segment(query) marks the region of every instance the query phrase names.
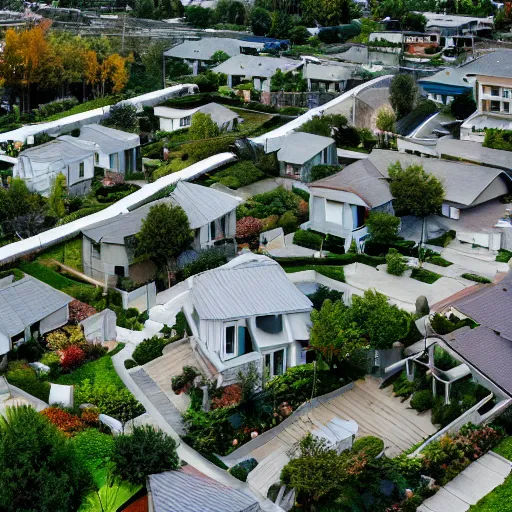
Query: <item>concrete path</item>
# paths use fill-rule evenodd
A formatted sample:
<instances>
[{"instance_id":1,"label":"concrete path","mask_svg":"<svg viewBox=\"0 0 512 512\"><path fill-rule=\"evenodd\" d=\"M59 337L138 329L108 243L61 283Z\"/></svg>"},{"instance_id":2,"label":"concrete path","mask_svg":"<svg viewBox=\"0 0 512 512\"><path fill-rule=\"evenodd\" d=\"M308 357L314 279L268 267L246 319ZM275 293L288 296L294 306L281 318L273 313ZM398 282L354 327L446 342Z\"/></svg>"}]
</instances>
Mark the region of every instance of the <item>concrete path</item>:
<instances>
[{"instance_id":1,"label":"concrete path","mask_svg":"<svg viewBox=\"0 0 512 512\"><path fill-rule=\"evenodd\" d=\"M269 252L272 256L277 257L313 257L319 251L293 244L294 233L290 233L284 236L284 247L280 248L270 249Z\"/></svg>"},{"instance_id":2,"label":"concrete path","mask_svg":"<svg viewBox=\"0 0 512 512\"><path fill-rule=\"evenodd\" d=\"M161 336L160 332L163 327L163 324L150 319L145 322L143 329L140 331L135 331L125 328L117 326L116 328L117 336L117 341L122 343L131 344L136 346L144 340L152 337L156 335Z\"/></svg>"},{"instance_id":3,"label":"concrete path","mask_svg":"<svg viewBox=\"0 0 512 512\"><path fill-rule=\"evenodd\" d=\"M509 268L508 264L495 261L495 253L482 248L475 248L474 250L470 244L461 244L460 242L454 241L446 248L441 251L441 256L451 262L464 269L464 272L473 273L487 277L491 279L499 272L508 272Z\"/></svg>"},{"instance_id":4,"label":"concrete path","mask_svg":"<svg viewBox=\"0 0 512 512\"><path fill-rule=\"evenodd\" d=\"M473 463L455 478L417 508L417 512L466 512L473 505L501 484L510 473L512 468L511 462L491 451Z\"/></svg>"}]
</instances>

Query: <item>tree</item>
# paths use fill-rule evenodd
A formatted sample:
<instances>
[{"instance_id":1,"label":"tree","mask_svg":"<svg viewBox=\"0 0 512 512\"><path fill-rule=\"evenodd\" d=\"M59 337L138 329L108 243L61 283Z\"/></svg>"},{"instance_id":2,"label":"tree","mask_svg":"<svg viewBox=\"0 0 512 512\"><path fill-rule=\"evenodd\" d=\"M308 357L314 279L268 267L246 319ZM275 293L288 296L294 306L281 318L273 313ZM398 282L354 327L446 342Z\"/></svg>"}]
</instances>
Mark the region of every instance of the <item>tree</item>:
<instances>
[{"instance_id":1,"label":"tree","mask_svg":"<svg viewBox=\"0 0 512 512\"><path fill-rule=\"evenodd\" d=\"M304 0L301 2L302 20L308 26L315 26L315 22L327 27L350 23L354 8L354 2L351 0Z\"/></svg>"},{"instance_id":2,"label":"tree","mask_svg":"<svg viewBox=\"0 0 512 512\"><path fill-rule=\"evenodd\" d=\"M415 105L418 91L416 83L412 75L402 74L397 74L392 80L390 86L390 102L398 120L400 119L412 111Z\"/></svg>"},{"instance_id":3,"label":"tree","mask_svg":"<svg viewBox=\"0 0 512 512\"><path fill-rule=\"evenodd\" d=\"M178 469L180 465L180 460L177 454L175 440L167 434L148 425L134 427L131 435L120 435L114 438L114 452L112 458L115 474L123 479L135 484L145 485L146 477L152 474Z\"/></svg>"},{"instance_id":4,"label":"tree","mask_svg":"<svg viewBox=\"0 0 512 512\"><path fill-rule=\"evenodd\" d=\"M192 115L191 125L189 129L189 135L192 140L199 140L212 138L220 135L220 130L218 126L212 119L211 115L200 112L196 112L196 113Z\"/></svg>"},{"instance_id":5,"label":"tree","mask_svg":"<svg viewBox=\"0 0 512 512\"><path fill-rule=\"evenodd\" d=\"M252 9L250 17L251 29L255 35L263 36L269 33L272 23L272 19L270 14L267 10L257 7Z\"/></svg>"},{"instance_id":6,"label":"tree","mask_svg":"<svg viewBox=\"0 0 512 512\"><path fill-rule=\"evenodd\" d=\"M162 79L162 53L169 47L169 43L165 41L155 41L149 45L146 52L141 55L141 61L144 66L146 74L159 81Z\"/></svg>"},{"instance_id":7,"label":"tree","mask_svg":"<svg viewBox=\"0 0 512 512\"><path fill-rule=\"evenodd\" d=\"M396 117L394 113L390 108L386 107L382 107L377 114L376 123L376 127L380 130L386 132L395 132L396 128Z\"/></svg>"},{"instance_id":8,"label":"tree","mask_svg":"<svg viewBox=\"0 0 512 512\"><path fill-rule=\"evenodd\" d=\"M300 25L294 27L289 30L289 37L294 44L302 45L306 43L310 36L310 34L305 26Z\"/></svg>"},{"instance_id":9,"label":"tree","mask_svg":"<svg viewBox=\"0 0 512 512\"><path fill-rule=\"evenodd\" d=\"M180 0L158 0L158 7L157 18L163 19L177 18L182 17L184 13L184 8Z\"/></svg>"},{"instance_id":10,"label":"tree","mask_svg":"<svg viewBox=\"0 0 512 512\"><path fill-rule=\"evenodd\" d=\"M292 23L291 16L287 12L281 11L273 11L271 14L271 21L272 19L271 27L269 35L272 37L284 39L288 38L290 29L292 28Z\"/></svg>"},{"instance_id":11,"label":"tree","mask_svg":"<svg viewBox=\"0 0 512 512\"><path fill-rule=\"evenodd\" d=\"M7 512L15 512L23 510L66 512L79 509L83 493L87 490L89 482L87 473L75 456L75 452L69 440L61 433L44 417L28 406L8 407L3 418L0 414L0 485L0 509Z\"/></svg>"},{"instance_id":12,"label":"tree","mask_svg":"<svg viewBox=\"0 0 512 512\"><path fill-rule=\"evenodd\" d=\"M321 354L331 368L336 367L343 371L345 365L349 365L352 357L361 351L368 348L368 342L363 337L362 332L357 324L352 322L350 316L350 308L344 305L342 301L332 302L328 299L324 301L320 310L313 310L311 314L312 324L310 336L310 344L311 348Z\"/></svg>"},{"instance_id":13,"label":"tree","mask_svg":"<svg viewBox=\"0 0 512 512\"><path fill-rule=\"evenodd\" d=\"M443 202L445 193L443 185L435 176L426 173L422 166L418 165L412 165L403 169L398 161L395 165L389 165L388 172L390 180L390 191L394 199L395 210L414 215L422 219L422 230L420 242L420 259L422 252L421 250L423 242L425 227L425 220L427 216L439 213Z\"/></svg>"},{"instance_id":14,"label":"tree","mask_svg":"<svg viewBox=\"0 0 512 512\"><path fill-rule=\"evenodd\" d=\"M221 63L229 59L230 57L227 53L221 50L216 50L212 55L210 59L214 65L220 64Z\"/></svg>"},{"instance_id":15,"label":"tree","mask_svg":"<svg viewBox=\"0 0 512 512\"><path fill-rule=\"evenodd\" d=\"M241 25L245 25L246 21L247 13L246 9L243 3L239 1L233 0L235 1L230 2L228 8L227 15L227 19L228 23L232 24Z\"/></svg>"},{"instance_id":16,"label":"tree","mask_svg":"<svg viewBox=\"0 0 512 512\"><path fill-rule=\"evenodd\" d=\"M128 105L115 105L110 108L110 114L105 123L106 124L117 128L123 131L132 132L137 132L139 127L136 108L132 105L126 104Z\"/></svg>"},{"instance_id":17,"label":"tree","mask_svg":"<svg viewBox=\"0 0 512 512\"><path fill-rule=\"evenodd\" d=\"M402 276L406 270L407 266L402 255L394 248L390 248L386 256L387 272L392 275L398 276Z\"/></svg>"},{"instance_id":18,"label":"tree","mask_svg":"<svg viewBox=\"0 0 512 512\"><path fill-rule=\"evenodd\" d=\"M141 231L136 235L137 245L137 255L151 257L160 268L166 268L168 273L169 288L171 285L171 274L176 268L176 262L177 258L182 252L188 248L193 240L193 236L186 213L181 207L172 205L167 203L161 203L151 207L148 214L142 223Z\"/></svg>"},{"instance_id":19,"label":"tree","mask_svg":"<svg viewBox=\"0 0 512 512\"><path fill-rule=\"evenodd\" d=\"M207 28L211 23L213 11L211 9L205 8L198 6L191 6L185 8L185 13L186 21L196 27L201 28Z\"/></svg>"},{"instance_id":20,"label":"tree","mask_svg":"<svg viewBox=\"0 0 512 512\"><path fill-rule=\"evenodd\" d=\"M367 290L363 297L357 296L353 296L353 300L352 307L349 309L351 321L361 329L362 333L369 341L371 348L376 349L388 349L392 347L393 343L404 338L408 331L408 313L389 303L386 296L373 290Z\"/></svg>"},{"instance_id":21,"label":"tree","mask_svg":"<svg viewBox=\"0 0 512 512\"><path fill-rule=\"evenodd\" d=\"M371 211L365 223L368 229L369 239L373 242L387 245L393 242L398 237L398 230L400 223L400 219L397 217L388 213Z\"/></svg>"},{"instance_id":22,"label":"tree","mask_svg":"<svg viewBox=\"0 0 512 512\"><path fill-rule=\"evenodd\" d=\"M461 120L465 120L472 114L476 111L476 103L470 92L462 95L456 96L450 105L450 109L452 114L456 119Z\"/></svg>"},{"instance_id":23,"label":"tree","mask_svg":"<svg viewBox=\"0 0 512 512\"><path fill-rule=\"evenodd\" d=\"M426 17L422 14L408 11L401 19L402 30L424 32L426 27L427 21Z\"/></svg>"},{"instance_id":24,"label":"tree","mask_svg":"<svg viewBox=\"0 0 512 512\"><path fill-rule=\"evenodd\" d=\"M50 194L48 198L48 209L50 216L56 217L57 219L61 219L66 213L65 202L64 202L67 195L66 178L61 172L55 178L53 182Z\"/></svg>"}]
</instances>

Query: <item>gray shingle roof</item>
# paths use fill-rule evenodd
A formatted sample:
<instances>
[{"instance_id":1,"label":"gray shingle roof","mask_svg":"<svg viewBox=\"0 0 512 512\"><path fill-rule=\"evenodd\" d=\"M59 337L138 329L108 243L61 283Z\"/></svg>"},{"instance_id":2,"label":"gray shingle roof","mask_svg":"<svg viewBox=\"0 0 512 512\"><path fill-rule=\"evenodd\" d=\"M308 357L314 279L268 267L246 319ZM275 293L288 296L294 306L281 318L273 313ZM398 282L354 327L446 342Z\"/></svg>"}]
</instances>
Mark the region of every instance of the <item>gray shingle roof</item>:
<instances>
[{"instance_id":1,"label":"gray shingle roof","mask_svg":"<svg viewBox=\"0 0 512 512\"><path fill-rule=\"evenodd\" d=\"M506 50L502 49L500 50L494 51L481 56L458 68L462 72L466 75L481 75L508 78L512 77L512 50Z\"/></svg>"},{"instance_id":2,"label":"gray shingle roof","mask_svg":"<svg viewBox=\"0 0 512 512\"><path fill-rule=\"evenodd\" d=\"M67 305L73 298L30 276L27 276L22 279L0 289L0 319L3 325L1 328L11 337L18 334L28 327Z\"/></svg>"},{"instance_id":3,"label":"gray shingle roof","mask_svg":"<svg viewBox=\"0 0 512 512\"><path fill-rule=\"evenodd\" d=\"M212 55L217 51L223 51L231 57L239 55L241 47L246 47L259 49L263 47L262 43L243 41L238 39L224 38L209 37L194 41L186 41L164 52L165 56L185 59L206 61L211 59Z\"/></svg>"},{"instance_id":4,"label":"gray shingle roof","mask_svg":"<svg viewBox=\"0 0 512 512\"><path fill-rule=\"evenodd\" d=\"M255 499L238 490L223 485L204 475L199 476L182 470L154 474L149 476L149 484L155 512L257 512L261 509Z\"/></svg>"},{"instance_id":5,"label":"gray shingle roof","mask_svg":"<svg viewBox=\"0 0 512 512\"><path fill-rule=\"evenodd\" d=\"M325 137L303 132L294 132L285 138L280 149L277 154L277 157L279 161L295 164L303 164L312 158L324 149L334 143L333 139L329 137Z\"/></svg>"},{"instance_id":6,"label":"gray shingle roof","mask_svg":"<svg viewBox=\"0 0 512 512\"><path fill-rule=\"evenodd\" d=\"M371 162L367 160L361 160L349 165L337 174L330 176L309 184L309 188L324 188L343 191L350 192L355 194L365 201L369 208L373 208L386 203L393 199L387 182Z\"/></svg>"},{"instance_id":7,"label":"gray shingle roof","mask_svg":"<svg viewBox=\"0 0 512 512\"><path fill-rule=\"evenodd\" d=\"M463 80L467 73L464 70L464 68L452 68L448 69L445 69L438 72L431 76L424 77L419 79L417 83L421 84L425 82L440 83L468 88L472 88L472 85Z\"/></svg>"},{"instance_id":8,"label":"gray shingle roof","mask_svg":"<svg viewBox=\"0 0 512 512\"><path fill-rule=\"evenodd\" d=\"M191 229L195 229L208 223L230 212L238 206L240 200L217 190L183 181L180 181L169 197L160 201L169 202L177 206L181 206L187 215ZM125 237L134 235L139 232L142 224L151 207L159 202L153 202L136 209L131 212L97 223L82 232L85 236L97 242L102 242L117 244L124 244Z\"/></svg>"},{"instance_id":9,"label":"gray shingle roof","mask_svg":"<svg viewBox=\"0 0 512 512\"><path fill-rule=\"evenodd\" d=\"M109 154L116 153L120 151L137 147L140 145L140 139L138 135L111 128L96 124L92 124L90 125L86 125L81 128L79 139L96 143L102 152Z\"/></svg>"},{"instance_id":10,"label":"gray shingle roof","mask_svg":"<svg viewBox=\"0 0 512 512\"><path fill-rule=\"evenodd\" d=\"M240 256L226 265L200 274L193 278L191 294L192 301L201 319L216 319L223 320L248 317L256 315L265 315L295 312L306 312L312 310L312 303L288 278L279 264L267 257L249 254Z\"/></svg>"},{"instance_id":11,"label":"gray shingle roof","mask_svg":"<svg viewBox=\"0 0 512 512\"><path fill-rule=\"evenodd\" d=\"M213 102L203 106L191 109L179 109L162 106L155 107L155 116L162 117L168 119L179 119L190 116L197 112L201 112L210 115L213 121L221 128L227 123L235 119L244 120L239 115L230 109L222 105Z\"/></svg>"},{"instance_id":12,"label":"gray shingle roof","mask_svg":"<svg viewBox=\"0 0 512 512\"><path fill-rule=\"evenodd\" d=\"M328 65L310 64L308 63L304 69L304 78L308 79L329 81L334 82L347 80L353 75L353 68L339 65Z\"/></svg>"},{"instance_id":13,"label":"gray shingle roof","mask_svg":"<svg viewBox=\"0 0 512 512\"><path fill-rule=\"evenodd\" d=\"M278 68L284 73L303 67L303 61L280 58L254 56L242 54L231 58L211 69L215 72L238 76L257 77L269 78L273 76Z\"/></svg>"}]
</instances>

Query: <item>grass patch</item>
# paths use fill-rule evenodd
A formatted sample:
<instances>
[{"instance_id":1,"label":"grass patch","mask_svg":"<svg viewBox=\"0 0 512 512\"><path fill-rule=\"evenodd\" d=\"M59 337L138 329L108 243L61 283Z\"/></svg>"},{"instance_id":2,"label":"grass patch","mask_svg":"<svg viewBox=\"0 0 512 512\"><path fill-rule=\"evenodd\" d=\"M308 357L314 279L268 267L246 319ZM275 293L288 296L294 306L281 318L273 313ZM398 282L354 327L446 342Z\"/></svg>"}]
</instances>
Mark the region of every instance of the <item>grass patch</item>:
<instances>
[{"instance_id":1,"label":"grass patch","mask_svg":"<svg viewBox=\"0 0 512 512\"><path fill-rule=\"evenodd\" d=\"M493 450L494 452L511 461L512 461L512 435L511 437L507 437L502 440Z\"/></svg>"},{"instance_id":2,"label":"grass patch","mask_svg":"<svg viewBox=\"0 0 512 512\"><path fill-rule=\"evenodd\" d=\"M36 260L40 262L53 259L79 271L83 271L82 262L82 250L83 238L81 236L74 239L53 246L44 251Z\"/></svg>"},{"instance_id":3,"label":"grass patch","mask_svg":"<svg viewBox=\"0 0 512 512\"><path fill-rule=\"evenodd\" d=\"M324 266L318 265L308 265L306 266L284 267L285 272L290 273L294 273L307 270L314 270L320 274L324 276L341 282L345 282L344 272L344 268L341 266L332 266L328 265Z\"/></svg>"},{"instance_id":4,"label":"grass patch","mask_svg":"<svg viewBox=\"0 0 512 512\"><path fill-rule=\"evenodd\" d=\"M439 237L427 240L427 244L433 245L441 247L446 247L448 246L450 242L454 240L456 236L456 232L454 230L450 230Z\"/></svg>"},{"instance_id":5,"label":"grass patch","mask_svg":"<svg viewBox=\"0 0 512 512\"><path fill-rule=\"evenodd\" d=\"M496 488L490 493L480 500L477 504L470 507L469 512L512 512L512 475L509 475L504 482L504 483Z\"/></svg>"},{"instance_id":6,"label":"grass patch","mask_svg":"<svg viewBox=\"0 0 512 512\"><path fill-rule=\"evenodd\" d=\"M414 268L411 274L411 278L428 284L432 284L442 277L441 275L430 271L423 268Z\"/></svg>"},{"instance_id":7,"label":"grass patch","mask_svg":"<svg viewBox=\"0 0 512 512\"><path fill-rule=\"evenodd\" d=\"M38 262L23 262L19 265L19 269L25 273L30 275L51 286L56 289L61 290L76 286L81 286L89 288L93 288L93 286L67 277Z\"/></svg>"},{"instance_id":8,"label":"grass patch","mask_svg":"<svg viewBox=\"0 0 512 512\"><path fill-rule=\"evenodd\" d=\"M42 122L47 122L56 120L64 118L72 115L89 111L98 108L107 106L112 105L118 102L121 98L117 96L107 96L102 98L98 98L78 105L64 112L60 112L42 120Z\"/></svg>"},{"instance_id":9,"label":"grass patch","mask_svg":"<svg viewBox=\"0 0 512 512\"><path fill-rule=\"evenodd\" d=\"M493 282L489 279L485 277L470 273L463 273L461 277L475 282L485 284Z\"/></svg>"},{"instance_id":10,"label":"grass patch","mask_svg":"<svg viewBox=\"0 0 512 512\"><path fill-rule=\"evenodd\" d=\"M512 257L512 251L504 250L505 249L500 249L497 254L496 259L497 262L508 263L508 262Z\"/></svg>"},{"instance_id":11,"label":"grass patch","mask_svg":"<svg viewBox=\"0 0 512 512\"><path fill-rule=\"evenodd\" d=\"M426 259L427 262L438 266L445 267L451 266L453 263L445 259L438 255L433 255L435 256L431 256Z\"/></svg>"}]
</instances>

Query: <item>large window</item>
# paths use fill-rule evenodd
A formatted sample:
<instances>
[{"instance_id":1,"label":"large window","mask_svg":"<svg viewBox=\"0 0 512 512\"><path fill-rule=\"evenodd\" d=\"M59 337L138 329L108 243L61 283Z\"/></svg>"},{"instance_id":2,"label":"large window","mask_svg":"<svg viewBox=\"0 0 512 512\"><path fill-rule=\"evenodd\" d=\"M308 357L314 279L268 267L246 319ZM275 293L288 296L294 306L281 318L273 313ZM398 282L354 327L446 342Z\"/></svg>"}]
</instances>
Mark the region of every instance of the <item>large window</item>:
<instances>
[{"instance_id":1,"label":"large window","mask_svg":"<svg viewBox=\"0 0 512 512\"><path fill-rule=\"evenodd\" d=\"M490 110L493 112L500 112L501 108L501 102L499 101L494 101L494 100L490 102Z\"/></svg>"},{"instance_id":2,"label":"large window","mask_svg":"<svg viewBox=\"0 0 512 512\"><path fill-rule=\"evenodd\" d=\"M226 358L230 358L236 355L236 324L230 324L225 326L225 354Z\"/></svg>"},{"instance_id":3,"label":"large window","mask_svg":"<svg viewBox=\"0 0 512 512\"><path fill-rule=\"evenodd\" d=\"M83 178L85 174L85 166L84 162L80 162L79 167L79 178Z\"/></svg>"},{"instance_id":4,"label":"large window","mask_svg":"<svg viewBox=\"0 0 512 512\"><path fill-rule=\"evenodd\" d=\"M329 222L341 225L343 224L343 203L335 201L326 200L325 210L325 214L326 222Z\"/></svg>"},{"instance_id":5,"label":"large window","mask_svg":"<svg viewBox=\"0 0 512 512\"><path fill-rule=\"evenodd\" d=\"M114 154L109 155L109 166L111 170L117 171L118 169L118 154L116 153L112 153Z\"/></svg>"},{"instance_id":6,"label":"large window","mask_svg":"<svg viewBox=\"0 0 512 512\"><path fill-rule=\"evenodd\" d=\"M191 116L186 116L188 117L181 118L180 121L180 127L185 127L190 126L191 122Z\"/></svg>"},{"instance_id":7,"label":"large window","mask_svg":"<svg viewBox=\"0 0 512 512\"><path fill-rule=\"evenodd\" d=\"M265 373L264 377L269 379L274 377L278 375L282 375L286 370L285 363L285 349L282 349L266 354L265 353L264 358Z\"/></svg>"}]
</instances>

